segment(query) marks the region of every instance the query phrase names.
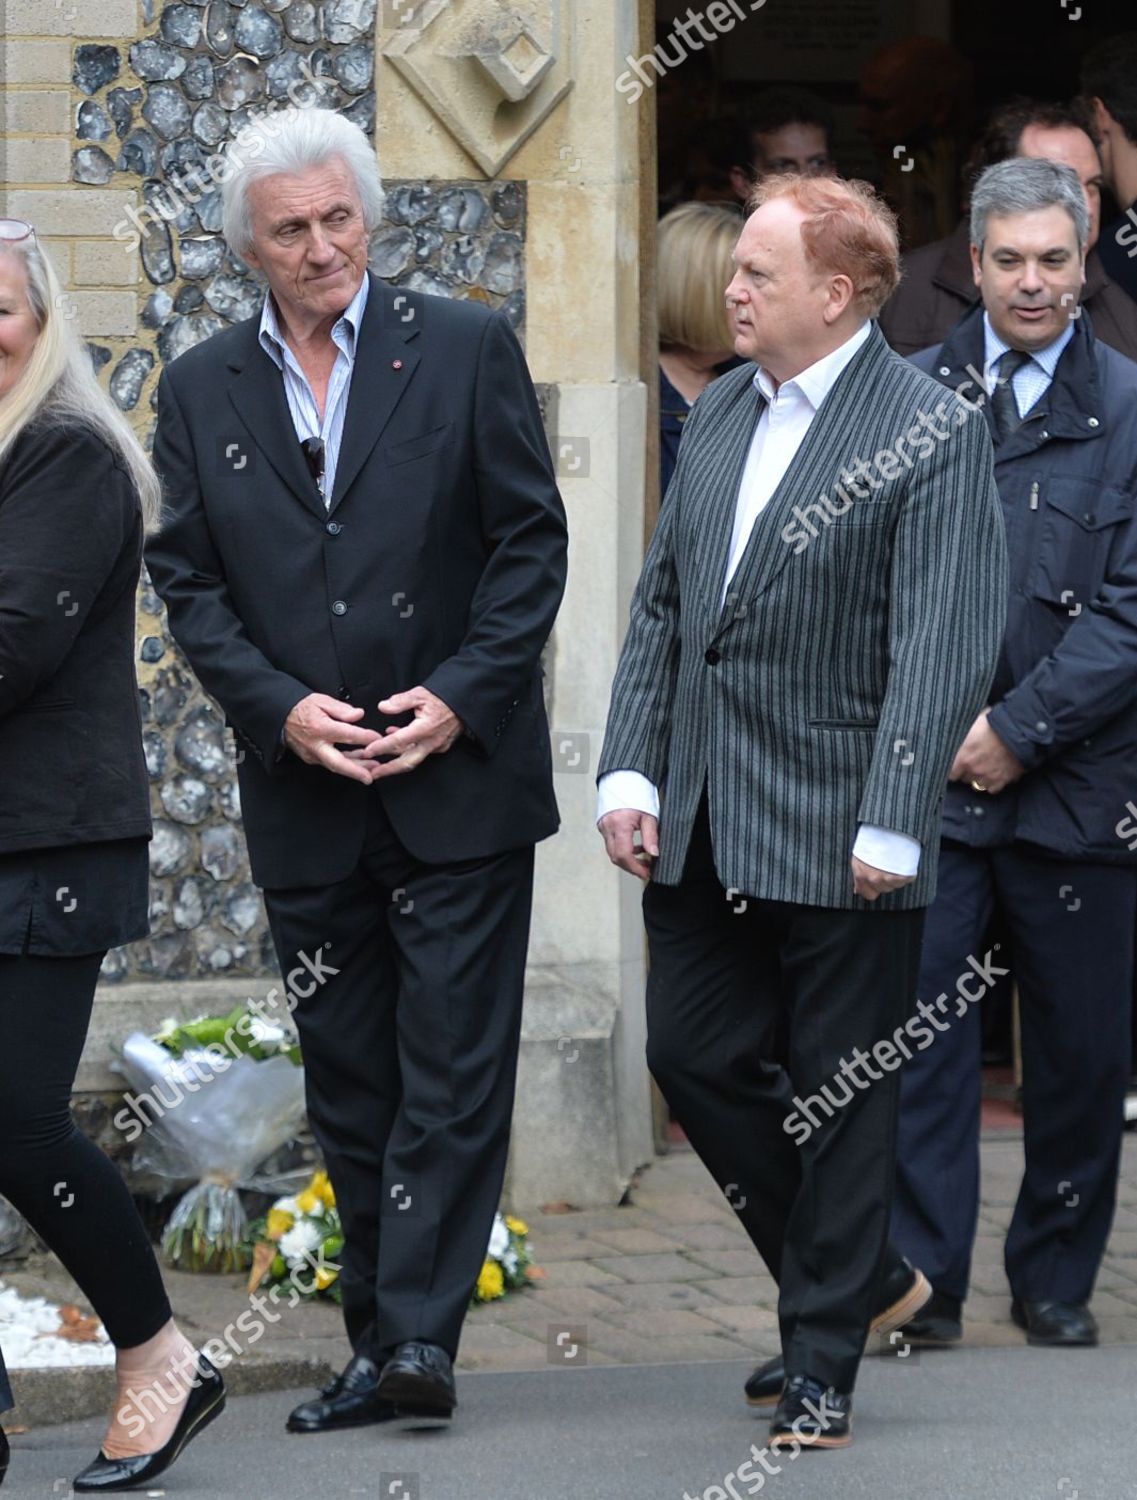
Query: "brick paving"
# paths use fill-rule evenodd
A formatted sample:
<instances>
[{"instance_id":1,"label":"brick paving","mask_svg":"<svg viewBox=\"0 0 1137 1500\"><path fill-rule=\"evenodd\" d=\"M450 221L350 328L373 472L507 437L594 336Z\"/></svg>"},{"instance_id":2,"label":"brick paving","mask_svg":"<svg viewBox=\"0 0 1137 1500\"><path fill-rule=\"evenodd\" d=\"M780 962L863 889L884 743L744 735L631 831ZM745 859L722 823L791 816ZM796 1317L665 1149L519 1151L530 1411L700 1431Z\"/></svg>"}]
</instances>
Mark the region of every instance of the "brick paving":
<instances>
[{"instance_id":1,"label":"brick paving","mask_svg":"<svg viewBox=\"0 0 1137 1500\"><path fill-rule=\"evenodd\" d=\"M545 1279L535 1287L472 1311L466 1326L459 1363L466 1368L508 1370L568 1362L566 1352L577 1344L575 1363L612 1364L767 1357L779 1350L775 1287L730 1208L691 1149L680 1145L641 1172L622 1208L559 1214L528 1211L529 1234ZM982 1143L981 1203L971 1293L964 1311L964 1340L970 1346L1023 1346L1025 1337L1010 1321L1010 1300L1002 1260L1003 1241L1022 1169L1022 1138L1014 1128L988 1131ZM1118 1211L1092 1306L1105 1344L1137 1344L1137 1133L1126 1135ZM557 1333L572 1332L558 1347Z\"/></svg>"}]
</instances>

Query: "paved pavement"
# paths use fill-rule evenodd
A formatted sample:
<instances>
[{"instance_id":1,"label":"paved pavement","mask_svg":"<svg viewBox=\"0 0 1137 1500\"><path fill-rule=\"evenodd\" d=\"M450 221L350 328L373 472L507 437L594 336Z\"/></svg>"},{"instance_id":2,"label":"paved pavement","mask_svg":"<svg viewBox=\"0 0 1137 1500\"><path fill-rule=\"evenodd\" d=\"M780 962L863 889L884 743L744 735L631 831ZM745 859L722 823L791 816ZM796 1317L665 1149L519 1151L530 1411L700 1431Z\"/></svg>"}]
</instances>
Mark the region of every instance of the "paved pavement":
<instances>
[{"instance_id":1,"label":"paved pavement","mask_svg":"<svg viewBox=\"0 0 1137 1500\"><path fill-rule=\"evenodd\" d=\"M688 1374L675 1374L678 1410L699 1408L704 1388L713 1387L719 1445L697 1449L726 1455L736 1430L739 1373L778 1349L775 1289L727 1204L690 1150L680 1147L641 1173L626 1206L598 1211L554 1213L517 1206L527 1216L543 1282L471 1312L458 1365L465 1372L529 1372L540 1380L505 1385L507 1395L490 1399L485 1383L467 1381L471 1406L464 1427L500 1426L496 1402L542 1401L554 1417L569 1394L604 1390L596 1374L602 1366L683 1365ZM1106 1350L1081 1355L1029 1350L1009 1319L1009 1299L1002 1264L1002 1241L1021 1170L1021 1140L1014 1128L988 1132L982 1145L983 1189L973 1291L965 1310L965 1349L928 1352L895 1347L868 1370L866 1390L886 1379L886 1367L935 1373L919 1384L921 1417L939 1431L941 1391L952 1411L970 1410L973 1376L953 1373L976 1370L998 1413L1002 1386L1028 1402L1037 1377L1040 1401L1025 1429L1005 1428L984 1460L994 1465L996 1451L1029 1452L1040 1430L1081 1442L1097 1420L1074 1415L1069 1400L1082 1399L1081 1372L1085 1371L1103 1400L1123 1402L1125 1435L1137 1475L1137 1440L1131 1436L1137 1351L1119 1346L1137 1345L1137 1133L1126 1136L1118 1214L1094 1302ZM338 1309L325 1302L285 1311L226 1373L233 1394L315 1387L348 1358ZM109 1407L114 1387L95 1371L16 1375L17 1420L32 1426L34 1443L51 1440L40 1425L95 1414ZM249 1306L241 1278L179 1275L167 1280L178 1319L197 1343L222 1334ZM3 1278L27 1291L82 1301L56 1263L43 1259ZM509 1454L528 1452L529 1437L510 1415ZM1055 1488L1064 1471L1038 1493L1052 1500L1072 1500L1074 1487ZM1082 1500L1117 1500L1120 1490L1081 1487ZM910 1419L908 1402L888 1408L893 1425ZM952 1417L942 1454L959 1441L957 1417ZM918 1488L876 1491L908 1497L936 1493ZM621 1496L629 1491L602 1488L572 1493ZM672 1376L659 1375L648 1388L662 1394ZM620 1391L638 1392L644 1379L636 1374ZM584 1364L589 1371L587 1386L572 1384ZM1121 1369L1128 1373L1113 1393L1108 1382ZM273 1399L268 1409L282 1414L290 1401ZM496 1494L538 1496L508 1486ZM550 1436L543 1463L559 1452ZM591 1452L590 1430L575 1439ZM1077 1370L1077 1382L1051 1373ZM1033 1492L998 1490L1018 1500ZM997 1363L984 1349L1006 1350ZM491 1444L490 1459L504 1452Z\"/></svg>"},{"instance_id":2,"label":"paved pavement","mask_svg":"<svg viewBox=\"0 0 1137 1500\"><path fill-rule=\"evenodd\" d=\"M413 1434L373 1427L331 1437L290 1436L281 1427L296 1391L237 1398L152 1493L178 1500L580 1500L733 1500L761 1492L766 1500L1077 1500L1132 1500L1137 1494L1132 1421L1133 1351L1114 1347L1095 1351L941 1350L915 1364L873 1359L863 1368L854 1413L855 1444L845 1451L777 1458L765 1453L767 1422L742 1404L740 1389L748 1361L467 1375L461 1385L461 1403L451 1431ZM99 1422L92 1421L15 1438L7 1497L69 1497L69 1477L87 1462L99 1439Z\"/></svg>"}]
</instances>

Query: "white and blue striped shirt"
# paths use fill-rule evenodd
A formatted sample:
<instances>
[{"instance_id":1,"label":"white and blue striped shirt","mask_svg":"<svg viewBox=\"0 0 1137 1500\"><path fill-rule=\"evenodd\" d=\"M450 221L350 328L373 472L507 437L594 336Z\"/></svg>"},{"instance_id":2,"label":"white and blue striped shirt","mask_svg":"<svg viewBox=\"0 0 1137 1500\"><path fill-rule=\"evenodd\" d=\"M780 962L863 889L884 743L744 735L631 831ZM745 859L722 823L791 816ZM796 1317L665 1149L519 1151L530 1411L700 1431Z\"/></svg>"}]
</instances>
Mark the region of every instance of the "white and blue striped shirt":
<instances>
[{"instance_id":1,"label":"white and blue striped shirt","mask_svg":"<svg viewBox=\"0 0 1137 1500\"><path fill-rule=\"evenodd\" d=\"M365 273L359 289L331 330L331 337L339 351L329 380L322 424L316 399L308 381L281 331L271 293L267 293L262 311L259 333L260 344L283 374L286 397L298 441L319 437L324 442L324 474L322 490L325 506L330 507L343 432L358 337L368 296L369 278Z\"/></svg>"}]
</instances>

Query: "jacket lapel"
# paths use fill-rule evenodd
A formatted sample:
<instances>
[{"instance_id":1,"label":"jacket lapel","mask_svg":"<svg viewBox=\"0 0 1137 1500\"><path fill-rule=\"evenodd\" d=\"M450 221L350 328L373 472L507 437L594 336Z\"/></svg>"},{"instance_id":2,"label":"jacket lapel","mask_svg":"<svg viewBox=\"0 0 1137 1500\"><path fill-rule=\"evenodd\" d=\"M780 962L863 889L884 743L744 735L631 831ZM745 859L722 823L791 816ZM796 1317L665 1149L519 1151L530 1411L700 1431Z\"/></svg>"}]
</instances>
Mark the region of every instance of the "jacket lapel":
<instances>
[{"instance_id":1,"label":"jacket lapel","mask_svg":"<svg viewBox=\"0 0 1137 1500\"><path fill-rule=\"evenodd\" d=\"M295 434L281 373L259 344L259 317L253 317L246 325L249 335L248 344L229 361L238 374L230 389L230 399L261 453L266 458L281 480L303 504L322 517L324 505Z\"/></svg>"},{"instance_id":2,"label":"jacket lapel","mask_svg":"<svg viewBox=\"0 0 1137 1500\"><path fill-rule=\"evenodd\" d=\"M420 355L412 346L419 334L422 317L422 302L402 294L399 301L407 304L412 315L404 320L393 306L396 294L371 275L371 283L357 346L340 453L338 459L330 509L334 511L367 460L408 387L420 361Z\"/></svg>"},{"instance_id":3,"label":"jacket lapel","mask_svg":"<svg viewBox=\"0 0 1137 1500\"><path fill-rule=\"evenodd\" d=\"M829 493L840 480L839 469L816 461L828 447L840 448L834 440L842 434L844 422L844 392L863 381L872 379L877 368L890 352L875 322L870 334L828 392L784 476L756 520L728 590L727 602L719 613L718 596L726 566L725 554L718 574L715 601L716 637L733 622L738 612L732 600L749 601L767 591L794 553L781 534L795 506L814 505L822 494ZM727 528L728 546L734 511L731 506L731 521ZM737 503L738 486L731 498Z\"/></svg>"}]
</instances>

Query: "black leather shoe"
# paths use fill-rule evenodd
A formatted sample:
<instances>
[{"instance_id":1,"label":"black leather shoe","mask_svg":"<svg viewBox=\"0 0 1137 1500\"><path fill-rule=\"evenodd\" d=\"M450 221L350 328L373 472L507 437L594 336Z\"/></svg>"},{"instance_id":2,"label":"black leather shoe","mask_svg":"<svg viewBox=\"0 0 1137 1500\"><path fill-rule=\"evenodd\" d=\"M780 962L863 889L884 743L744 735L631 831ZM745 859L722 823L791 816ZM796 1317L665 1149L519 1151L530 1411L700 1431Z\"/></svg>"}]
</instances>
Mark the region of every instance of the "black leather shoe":
<instances>
[{"instance_id":1,"label":"black leather shoe","mask_svg":"<svg viewBox=\"0 0 1137 1500\"><path fill-rule=\"evenodd\" d=\"M931 1285L923 1274L905 1260L886 1278L878 1297L878 1309L870 1324L870 1333L890 1333L924 1308L933 1296ZM785 1381L783 1359L778 1356L757 1367L744 1387L748 1404L759 1407L774 1405L779 1399Z\"/></svg>"},{"instance_id":2,"label":"black leather shoe","mask_svg":"<svg viewBox=\"0 0 1137 1500\"><path fill-rule=\"evenodd\" d=\"M387 1400L378 1395L379 1366L365 1356L357 1355L351 1359L343 1372L322 1389L318 1398L301 1404L290 1413L286 1425L287 1431L302 1433L320 1432L373 1424L391 1420L397 1416L396 1408Z\"/></svg>"},{"instance_id":3,"label":"black leather shoe","mask_svg":"<svg viewBox=\"0 0 1137 1500\"><path fill-rule=\"evenodd\" d=\"M150 1482L174 1463L188 1443L222 1412L225 1405L225 1387L221 1376L209 1360L199 1352L197 1356L197 1376L174 1432L163 1448L153 1454L113 1459L106 1457L101 1450L93 1462L72 1481L75 1492L111 1491L130 1488Z\"/></svg>"},{"instance_id":4,"label":"black leather shoe","mask_svg":"<svg viewBox=\"0 0 1137 1500\"><path fill-rule=\"evenodd\" d=\"M851 1442L851 1397L806 1376L794 1376L787 1381L772 1422L770 1432L771 1448L789 1447L796 1443L803 1447L834 1448L848 1446Z\"/></svg>"},{"instance_id":5,"label":"black leather shoe","mask_svg":"<svg viewBox=\"0 0 1137 1500\"><path fill-rule=\"evenodd\" d=\"M2 1485L6 1476L9 1465L10 1452L9 1443L6 1434L0 1428L0 1485Z\"/></svg>"},{"instance_id":6,"label":"black leather shoe","mask_svg":"<svg viewBox=\"0 0 1137 1500\"><path fill-rule=\"evenodd\" d=\"M451 1356L438 1345L416 1341L408 1341L398 1346L383 1368L378 1385L380 1395L397 1405L400 1416L448 1419L457 1403Z\"/></svg>"},{"instance_id":7,"label":"black leather shoe","mask_svg":"<svg viewBox=\"0 0 1137 1500\"><path fill-rule=\"evenodd\" d=\"M932 1298L933 1292L931 1285L921 1271L916 1268L906 1258L885 1278L878 1295L878 1310L870 1323L869 1333L887 1334L901 1327L920 1312Z\"/></svg>"},{"instance_id":8,"label":"black leather shoe","mask_svg":"<svg viewBox=\"0 0 1137 1500\"><path fill-rule=\"evenodd\" d=\"M758 1366L747 1380L744 1388L747 1402L752 1406L763 1407L776 1405L780 1398L785 1381L784 1365L782 1356L778 1355Z\"/></svg>"},{"instance_id":9,"label":"black leather shoe","mask_svg":"<svg viewBox=\"0 0 1137 1500\"><path fill-rule=\"evenodd\" d=\"M917 1315L901 1327L907 1338L925 1343L944 1344L958 1341L962 1336L962 1300L949 1295L934 1292L930 1299Z\"/></svg>"},{"instance_id":10,"label":"black leather shoe","mask_svg":"<svg viewBox=\"0 0 1137 1500\"><path fill-rule=\"evenodd\" d=\"M1013 1298L1011 1308L1012 1321L1027 1332L1027 1341L1030 1345L1049 1347L1094 1346L1098 1345L1098 1329L1094 1318L1086 1304L1049 1300L1034 1302Z\"/></svg>"}]
</instances>

